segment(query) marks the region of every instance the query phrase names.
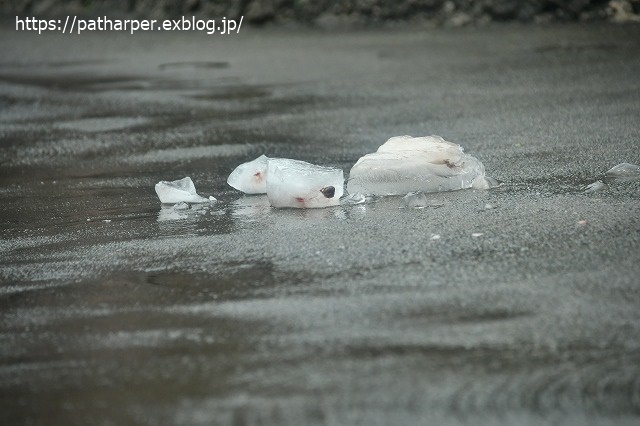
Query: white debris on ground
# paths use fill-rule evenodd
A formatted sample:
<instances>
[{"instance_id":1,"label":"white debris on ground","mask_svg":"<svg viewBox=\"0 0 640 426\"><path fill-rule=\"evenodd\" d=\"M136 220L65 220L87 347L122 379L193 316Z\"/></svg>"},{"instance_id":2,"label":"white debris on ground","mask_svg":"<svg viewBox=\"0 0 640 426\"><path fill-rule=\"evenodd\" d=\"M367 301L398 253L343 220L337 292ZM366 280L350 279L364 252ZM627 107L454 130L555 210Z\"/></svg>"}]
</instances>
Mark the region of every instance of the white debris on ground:
<instances>
[{"instance_id":1,"label":"white debris on ground","mask_svg":"<svg viewBox=\"0 0 640 426\"><path fill-rule=\"evenodd\" d=\"M266 191L271 206L281 208L285 207L298 208L319 208L338 205L344 190L344 177L342 169L338 169L320 166L297 160L285 159L272 159L268 160Z\"/></svg>"},{"instance_id":2,"label":"white debris on ground","mask_svg":"<svg viewBox=\"0 0 640 426\"><path fill-rule=\"evenodd\" d=\"M589 194L591 193L595 193L607 190L608 186L603 182L599 180L599 181L594 182L586 186L586 188L583 192Z\"/></svg>"},{"instance_id":3,"label":"white debris on ground","mask_svg":"<svg viewBox=\"0 0 640 426\"><path fill-rule=\"evenodd\" d=\"M229 176L227 182L230 186L247 194L263 194L267 192L266 185L266 178L268 159L265 155L262 155L254 160L242 164L235 168Z\"/></svg>"},{"instance_id":4,"label":"white debris on ground","mask_svg":"<svg viewBox=\"0 0 640 426\"><path fill-rule=\"evenodd\" d=\"M640 179L640 166L635 164L626 163L622 163L615 166L606 172L605 177L612 180L631 180Z\"/></svg>"},{"instance_id":5,"label":"white debris on ground","mask_svg":"<svg viewBox=\"0 0 640 426\"><path fill-rule=\"evenodd\" d=\"M377 152L365 155L352 167L347 185L347 191L351 193L359 192L368 195L399 195L417 191L428 192L450 191L468 188L488 189L498 185L497 180L485 177L485 170L483 165L477 158L464 154L462 146L444 140L441 136L433 136L420 137L400 136L391 138L378 148Z\"/></svg>"},{"instance_id":6,"label":"white debris on ground","mask_svg":"<svg viewBox=\"0 0 640 426\"><path fill-rule=\"evenodd\" d=\"M155 186L155 190L162 204L174 204L183 202L190 203L208 203L210 200L197 194L195 187L190 177L186 177L182 179L174 181L160 181Z\"/></svg>"}]
</instances>

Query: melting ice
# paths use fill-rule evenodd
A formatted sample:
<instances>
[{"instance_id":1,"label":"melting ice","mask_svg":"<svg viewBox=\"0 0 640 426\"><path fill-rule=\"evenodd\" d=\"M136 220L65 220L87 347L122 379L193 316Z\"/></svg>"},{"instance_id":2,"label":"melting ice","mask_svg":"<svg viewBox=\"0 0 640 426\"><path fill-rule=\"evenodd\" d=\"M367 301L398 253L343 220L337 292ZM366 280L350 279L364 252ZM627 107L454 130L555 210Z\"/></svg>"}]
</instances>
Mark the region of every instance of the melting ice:
<instances>
[{"instance_id":1,"label":"melting ice","mask_svg":"<svg viewBox=\"0 0 640 426\"><path fill-rule=\"evenodd\" d=\"M182 179L174 181L160 181L155 186L155 190L162 204L174 204L183 202L190 203L208 203L210 200L197 194L195 187L190 177L186 177Z\"/></svg>"},{"instance_id":2,"label":"melting ice","mask_svg":"<svg viewBox=\"0 0 640 426\"><path fill-rule=\"evenodd\" d=\"M586 186L585 190L583 191L586 193L594 193L604 191L609 187L603 182L601 181L596 181Z\"/></svg>"},{"instance_id":3,"label":"melting ice","mask_svg":"<svg viewBox=\"0 0 640 426\"><path fill-rule=\"evenodd\" d=\"M627 163L622 163L615 166L606 172L606 178L614 180L634 180L640 178L640 166L638 165Z\"/></svg>"},{"instance_id":4,"label":"melting ice","mask_svg":"<svg viewBox=\"0 0 640 426\"><path fill-rule=\"evenodd\" d=\"M297 160L272 158L268 160L266 187L267 196L272 207L317 208L339 205L339 200L343 193L344 180L343 171L339 169L319 166Z\"/></svg>"},{"instance_id":5,"label":"melting ice","mask_svg":"<svg viewBox=\"0 0 640 426\"><path fill-rule=\"evenodd\" d=\"M401 208L416 208L418 209L427 207L431 207L436 208L444 206L444 203L439 203L433 200L429 200L425 193L421 192L411 192L404 196L402 200L402 204Z\"/></svg>"},{"instance_id":6,"label":"melting ice","mask_svg":"<svg viewBox=\"0 0 640 426\"><path fill-rule=\"evenodd\" d=\"M262 194L266 193L266 182L267 164L269 159L264 155L262 155L254 160L242 164L235 168L228 178L227 183L234 188L248 194Z\"/></svg>"},{"instance_id":7,"label":"melting ice","mask_svg":"<svg viewBox=\"0 0 640 426\"><path fill-rule=\"evenodd\" d=\"M448 191L468 188L487 189L498 185L495 179L485 177L484 165L475 157L465 154L461 146L444 140L441 136L433 136L420 137L400 136L391 138L378 148L377 152L365 155L352 167L346 190L351 193L359 192L368 195L399 195L411 192L433 192Z\"/></svg>"}]
</instances>

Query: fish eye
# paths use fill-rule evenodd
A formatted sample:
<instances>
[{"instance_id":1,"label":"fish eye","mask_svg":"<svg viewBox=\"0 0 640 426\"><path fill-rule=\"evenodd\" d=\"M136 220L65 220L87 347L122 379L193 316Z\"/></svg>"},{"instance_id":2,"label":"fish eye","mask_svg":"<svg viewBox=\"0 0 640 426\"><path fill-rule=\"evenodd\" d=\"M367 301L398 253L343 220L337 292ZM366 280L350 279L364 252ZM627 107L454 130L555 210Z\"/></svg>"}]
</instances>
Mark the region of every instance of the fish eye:
<instances>
[{"instance_id":1,"label":"fish eye","mask_svg":"<svg viewBox=\"0 0 640 426\"><path fill-rule=\"evenodd\" d=\"M335 188L332 186L328 186L323 188L319 191L327 198L333 198L335 194Z\"/></svg>"}]
</instances>

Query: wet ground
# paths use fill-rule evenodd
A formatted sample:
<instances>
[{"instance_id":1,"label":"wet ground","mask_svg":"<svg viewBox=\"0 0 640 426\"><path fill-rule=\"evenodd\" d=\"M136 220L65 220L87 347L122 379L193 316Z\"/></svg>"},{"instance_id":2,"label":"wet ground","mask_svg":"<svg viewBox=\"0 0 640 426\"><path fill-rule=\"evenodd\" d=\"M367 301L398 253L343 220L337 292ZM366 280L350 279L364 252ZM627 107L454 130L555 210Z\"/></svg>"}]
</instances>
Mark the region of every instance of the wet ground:
<instances>
[{"instance_id":1,"label":"wet ground","mask_svg":"<svg viewBox=\"0 0 640 426\"><path fill-rule=\"evenodd\" d=\"M331 425L638 424L640 410L640 182L610 182L608 190L584 195L583 188L619 162L640 163L640 26L591 26L551 27L496 26L482 29L378 31L350 33L249 31L228 38L179 33L71 36L0 32L0 424L326 424ZM226 185L226 177L236 165L262 155L290 157L345 169L391 136L439 134L462 145L505 185L490 191L462 191L432 196L439 208L402 209L399 197L381 198L370 204L314 210L274 210L263 196L243 196ZM192 177L200 194L217 196L219 203L178 212L160 205L153 188L156 181Z\"/></svg>"}]
</instances>

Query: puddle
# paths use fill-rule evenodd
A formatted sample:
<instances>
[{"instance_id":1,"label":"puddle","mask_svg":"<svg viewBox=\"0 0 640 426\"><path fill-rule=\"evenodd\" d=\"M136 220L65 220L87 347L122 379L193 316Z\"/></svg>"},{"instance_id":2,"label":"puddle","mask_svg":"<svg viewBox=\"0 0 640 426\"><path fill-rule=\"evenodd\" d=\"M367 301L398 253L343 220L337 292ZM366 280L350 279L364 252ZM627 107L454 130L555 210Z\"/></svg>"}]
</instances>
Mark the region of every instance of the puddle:
<instances>
[{"instance_id":1,"label":"puddle","mask_svg":"<svg viewBox=\"0 0 640 426\"><path fill-rule=\"evenodd\" d=\"M126 158L125 161L129 163L175 163L178 158L181 162L196 159L239 156L251 154L249 153L260 151L262 147L246 143L244 144L221 144L180 148L154 150L141 154L133 155Z\"/></svg>"},{"instance_id":2,"label":"puddle","mask_svg":"<svg viewBox=\"0 0 640 426\"><path fill-rule=\"evenodd\" d=\"M8 83L46 88L51 89L74 91L98 91L101 85L119 84L130 83L141 80L141 77L126 75L119 75L99 76L87 74L53 75L49 74L45 75L25 75L5 74L0 76L0 80Z\"/></svg>"},{"instance_id":3,"label":"puddle","mask_svg":"<svg viewBox=\"0 0 640 426\"><path fill-rule=\"evenodd\" d=\"M229 262L219 265L216 273L168 271L148 272L146 276L146 282L150 285L169 289L184 296L193 296L194 300L201 300L202 295L217 300L224 300L254 298L263 298L272 295L274 288L291 280L291 274L278 271L272 263L267 261L249 262Z\"/></svg>"},{"instance_id":4,"label":"puddle","mask_svg":"<svg viewBox=\"0 0 640 426\"><path fill-rule=\"evenodd\" d=\"M235 100L254 99L267 97L272 95L272 91L265 86L243 86L239 86L223 87L210 90L208 93L199 94L191 96L195 99L206 100L224 100L228 101Z\"/></svg>"},{"instance_id":5,"label":"puddle","mask_svg":"<svg viewBox=\"0 0 640 426\"><path fill-rule=\"evenodd\" d=\"M88 118L76 120L64 121L58 123L54 126L61 129L85 132L105 132L125 129L149 123L149 118L139 117L132 118L128 117L101 117L99 118Z\"/></svg>"},{"instance_id":6,"label":"puddle","mask_svg":"<svg viewBox=\"0 0 640 426\"><path fill-rule=\"evenodd\" d=\"M177 62L160 64L157 68L161 70L182 69L222 69L227 68L230 66L229 62L221 61L196 61L192 62Z\"/></svg>"},{"instance_id":7,"label":"puddle","mask_svg":"<svg viewBox=\"0 0 640 426\"><path fill-rule=\"evenodd\" d=\"M560 43L556 44L550 44L536 47L532 50L537 53L580 53L592 51L598 52L599 51L609 51L617 49L618 46L614 44L579 44Z\"/></svg>"}]
</instances>

